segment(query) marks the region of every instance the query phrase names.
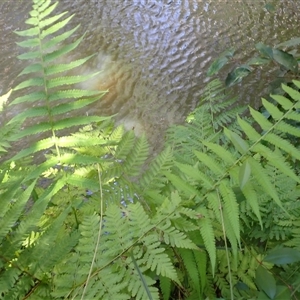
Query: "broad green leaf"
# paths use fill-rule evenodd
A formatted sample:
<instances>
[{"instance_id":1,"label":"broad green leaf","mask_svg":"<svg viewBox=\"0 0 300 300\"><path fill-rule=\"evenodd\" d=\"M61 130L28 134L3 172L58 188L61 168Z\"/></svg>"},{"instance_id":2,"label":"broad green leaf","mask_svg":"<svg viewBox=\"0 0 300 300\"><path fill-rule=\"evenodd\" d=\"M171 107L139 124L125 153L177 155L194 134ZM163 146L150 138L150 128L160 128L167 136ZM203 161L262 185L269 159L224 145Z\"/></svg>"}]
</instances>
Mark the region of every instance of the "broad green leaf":
<instances>
[{"instance_id":1,"label":"broad green leaf","mask_svg":"<svg viewBox=\"0 0 300 300\"><path fill-rule=\"evenodd\" d=\"M250 59L247 63L247 65L263 65L268 63L272 60L266 58L260 57L254 57Z\"/></svg>"},{"instance_id":2,"label":"broad green leaf","mask_svg":"<svg viewBox=\"0 0 300 300\"><path fill-rule=\"evenodd\" d=\"M228 61L228 58L226 57L219 57L211 64L207 72L207 76L209 76L209 77L215 74L224 66L225 66Z\"/></svg>"},{"instance_id":3,"label":"broad green leaf","mask_svg":"<svg viewBox=\"0 0 300 300\"><path fill-rule=\"evenodd\" d=\"M300 37L295 37L297 38L293 38L289 40L276 45L276 48L289 47L296 46L300 44Z\"/></svg>"},{"instance_id":4,"label":"broad green leaf","mask_svg":"<svg viewBox=\"0 0 300 300\"><path fill-rule=\"evenodd\" d=\"M263 266L260 265L257 269L256 272L256 276L255 281L258 287L262 290L268 295L270 299L274 299L277 291L276 284L276 282L272 274L266 270Z\"/></svg>"},{"instance_id":5,"label":"broad green leaf","mask_svg":"<svg viewBox=\"0 0 300 300\"><path fill-rule=\"evenodd\" d=\"M279 300L292 299L291 295L291 291L288 286L278 285L277 286L277 292L275 298L275 300Z\"/></svg>"},{"instance_id":6,"label":"broad green leaf","mask_svg":"<svg viewBox=\"0 0 300 300\"><path fill-rule=\"evenodd\" d=\"M240 82L244 77L248 76L252 69L250 66L246 65L241 65L229 73L225 81L226 86L229 87L234 85Z\"/></svg>"},{"instance_id":7,"label":"broad green leaf","mask_svg":"<svg viewBox=\"0 0 300 300\"><path fill-rule=\"evenodd\" d=\"M273 59L277 62L283 66L287 69L292 71L296 73L298 72L298 63L294 56L284 51L277 49L273 49Z\"/></svg>"},{"instance_id":8,"label":"broad green leaf","mask_svg":"<svg viewBox=\"0 0 300 300\"><path fill-rule=\"evenodd\" d=\"M251 167L247 160L246 159L240 168L239 171L239 181L241 190L243 190L244 187L250 178L251 172Z\"/></svg>"},{"instance_id":9,"label":"broad green leaf","mask_svg":"<svg viewBox=\"0 0 300 300\"><path fill-rule=\"evenodd\" d=\"M283 265L292 263L300 261L300 251L295 248L277 248L271 250L264 259L264 261L278 265Z\"/></svg>"},{"instance_id":10,"label":"broad green leaf","mask_svg":"<svg viewBox=\"0 0 300 300\"><path fill-rule=\"evenodd\" d=\"M260 42L255 45L256 48L264 57L273 59L273 52L272 48L268 46L263 44L263 43Z\"/></svg>"}]
</instances>

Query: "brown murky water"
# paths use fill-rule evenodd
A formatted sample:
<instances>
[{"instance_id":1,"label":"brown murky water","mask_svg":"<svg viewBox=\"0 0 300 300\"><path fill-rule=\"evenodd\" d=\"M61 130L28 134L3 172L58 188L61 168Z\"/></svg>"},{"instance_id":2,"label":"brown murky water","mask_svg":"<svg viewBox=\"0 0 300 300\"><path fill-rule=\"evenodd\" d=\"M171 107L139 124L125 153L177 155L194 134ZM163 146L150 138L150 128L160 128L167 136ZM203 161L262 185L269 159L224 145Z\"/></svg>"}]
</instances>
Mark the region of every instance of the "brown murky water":
<instances>
[{"instance_id":1,"label":"brown murky water","mask_svg":"<svg viewBox=\"0 0 300 300\"><path fill-rule=\"evenodd\" d=\"M102 70L98 78L85 84L88 88L109 89L109 93L85 113L102 115L118 113L117 120L129 127L135 126L137 133L146 132L153 145L162 142L164 130L171 124L181 122L190 111L197 105L201 91L208 79L205 74L213 59L226 49L233 46L237 52L237 63L243 62L254 53L254 45L259 41L273 45L297 36L300 4L298 0L281 0L267 1L249 0L245 1L229 0L213 0L209 1L185 0L61 0L57 11L68 11L76 14L69 26L82 24L74 39L86 31L86 37L73 56L68 59L82 57L94 53L98 54L79 72ZM0 2L0 94L4 93L17 82L16 75L24 68L24 63L15 58L21 51L15 43L19 39L12 31L28 28L24 23L31 8L31 1L10 0ZM252 103L257 99L258 83L266 74L262 72L244 83L239 89L239 102ZM274 9L270 12L264 7L271 2ZM7 117L17 113L17 109L8 113ZM27 107L19 107L20 111Z\"/></svg>"}]
</instances>

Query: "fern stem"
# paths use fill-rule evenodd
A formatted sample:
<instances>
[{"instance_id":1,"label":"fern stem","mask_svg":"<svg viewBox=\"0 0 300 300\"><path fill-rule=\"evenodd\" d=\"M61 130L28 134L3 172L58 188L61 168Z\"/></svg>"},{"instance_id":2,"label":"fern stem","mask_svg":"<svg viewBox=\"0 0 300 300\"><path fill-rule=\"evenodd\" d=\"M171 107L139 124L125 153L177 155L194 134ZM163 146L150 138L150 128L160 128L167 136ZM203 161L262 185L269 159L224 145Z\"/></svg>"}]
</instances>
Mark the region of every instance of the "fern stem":
<instances>
[{"instance_id":1,"label":"fern stem","mask_svg":"<svg viewBox=\"0 0 300 300\"><path fill-rule=\"evenodd\" d=\"M233 288L232 278L231 271L229 253L228 248L226 235L226 231L225 227L223 214L222 205L220 197L219 192L220 191L216 190L217 192L220 208L220 214L222 226L222 228L224 239L226 256L228 267L230 290L231 299L233 300L234 299Z\"/></svg>"},{"instance_id":2,"label":"fern stem","mask_svg":"<svg viewBox=\"0 0 300 300\"><path fill-rule=\"evenodd\" d=\"M133 253L133 251L131 251L131 258L135 268L137 271L144 287L146 291L147 295L149 299L149 300L153 300L153 298L147 284L145 279L135 259Z\"/></svg>"},{"instance_id":3,"label":"fern stem","mask_svg":"<svg viewBox=\"0 0 300 300\"><path fill-rule=\"evenodd\" d=\"M97 253L99 247L102 230L103 218L103 199L102 182L101 177L100 168L99 164L97 164L97 168L99 184L100 200L100 217L99 228L96 245L95 248L92 261L87 279L85 283L85 285L81 298L81 300L83 300L86 292L89 281L92 275L93 267L96 259Z\"/></svg>"}]
</instances>

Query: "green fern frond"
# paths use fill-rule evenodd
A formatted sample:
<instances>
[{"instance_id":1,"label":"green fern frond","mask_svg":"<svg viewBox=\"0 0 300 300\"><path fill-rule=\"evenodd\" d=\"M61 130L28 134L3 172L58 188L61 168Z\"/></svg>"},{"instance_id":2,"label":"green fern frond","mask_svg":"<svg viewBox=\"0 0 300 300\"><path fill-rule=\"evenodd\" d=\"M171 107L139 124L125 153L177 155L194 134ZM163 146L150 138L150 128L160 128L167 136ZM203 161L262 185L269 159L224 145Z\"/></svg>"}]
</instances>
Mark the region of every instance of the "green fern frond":
<instances>
[{"instance_id":1,"label":"green fern frond","mask_svg":"<svg viewBox=\"0 0 300 300\"><path fill-rule=\"evenodd\" d=\"M214 230L213 225L208 212L204 207L198 208L197 207L197 211L201 216L198 221L200 231L204 244L209 256L212 268L212 274L214 274L214 272L216 264L216 244Z\"/></svg>"},{"instance_id":2,"label":"green fern frond","mask_svg":"<svg viewBox=\"0 0 300 300\"><path fill-rule=\"evenodd\" d=\"M160 288L162 292L163 298L163 300L169 300L171 295L171 281L170 279L163 276L160 276L159 280L160 284Z\"/></svg>"},{"instance_id":3,"label":"green fern frond","mask_svg":"<svg viewBox=\"0 0 300 300\"><path fill-rule=\"evenodd\" d=\"M23 96L23 94L9 104L14 105L24 102L31 103L36 106L31 109L25 111L11 120L10 123L19 122L25 122L29 119L41 117L34 126L26 128L21 132L14 136L15 140L34 134L42 132L49 132L54 138L54 144L56 148L57 154L59 154L59 147L56 143L55 137L59 131L75 126L88 124L92 122L99 122L100 120L96 115L94 119L87 117L69 117L68 119L60 120L62 114L67 114L72 111L85 107L103 96L105 92L80 90L73 86L96 76L99 72L89 75L77 75L69 74L55 77L56 74L72 70L86 62L91 56L64 64L60 62L64 60L64 56L77 47L84 37L80 37L73 42L68 44L67 39L77 30L78 26L68 31L58 34L69 22L73 16L66 17L67 12L50 16L57 4L51 4L51 1L40 0L39 3L33 4L33 9L30 13L30 17L26 22L31 28L21 31L15 32L20 36L28 38L18 44L29 52L20 55L18 59L34 60L20 75L30 74L32 77L20 83L14 90L22 90L34 87L35 91ZM31 148L27 148L26 154L32 154L38 151L37 149L30 153ZM74 103L66 103L66 99L75 99ZM25 152L23 152L20 156L17 156L13 159L21 158ZM63 99L64 103L57 103ZM71 86L67 90L66 86Z\"/></svg>"},{"instance_id":4,"label":"green fern frond","mask_svg":"<svg viewBox=\"0 0 300 300\"><path fill-rule=\"evenodd\" d=\"M233 230L237 243L241 244L240 243L240 235L239 210L237 201L235 195L233 191L230 187L229 183L224 180L225 181L222 181L219 187L220 194L221 194L224 205L224 213L228 218L231 225L231 230L229 230L229 231Z\"/></svg>"},{"instance_id":5,"label":"green fern frond","mask_svg":"<svg viewBox=\"0 0 300 300\"><path fill-rule=\"evenodd\" d=\"M193 285L192 288L197 291L196 292L199 300L200 299L201 299L203 294L203 290L201 284L201 276L199 272L198 266L194 255L194 251L189 250L185 249L179 249L179 252L187 273Z\"/></svg>"},{"instance_id":6,"label":"green fern frond","mask_svg":"<svg viewBox=\"0 0 300 300\"><path fill-rule=\"evenodd\" d=\"M2 217L0 223L1 228L0 233L0 239L2 242L2 240L16 224L18 219L19 219L21 214L24 210L25 206L28 201L36 182L34 181L20 196L15 203L11 202L11 207ZM9 207L9 205L7 202L7 207Z\"/></svg>"}]
</instances>

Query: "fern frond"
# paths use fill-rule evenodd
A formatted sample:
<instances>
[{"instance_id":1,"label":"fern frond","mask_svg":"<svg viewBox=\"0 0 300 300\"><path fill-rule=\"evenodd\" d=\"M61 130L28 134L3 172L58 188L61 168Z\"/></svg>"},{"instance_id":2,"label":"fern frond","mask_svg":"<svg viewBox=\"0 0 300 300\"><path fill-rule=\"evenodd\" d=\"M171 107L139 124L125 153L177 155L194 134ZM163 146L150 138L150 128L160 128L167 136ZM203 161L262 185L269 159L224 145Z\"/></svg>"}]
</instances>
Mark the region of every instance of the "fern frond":
<instances>
[{"instance_id":1,"label":"fern frond","mask_svg":"<svg viewBox=\"0 0 300 300\"><path fill-rule=\"evenodd\" d=\"M222 197L222 199L224 203L224 213L228 218L235 236L237 242L240 243L240 236L239 215L239 210L235 195L232 189L230 189L228 182L224 181L222 181L219 187L220 193Z\"/></svg>"},{"instance_id":2,"label":"fern frond","mask_svg":"<svg viewBox=\"0 0 300 300\"><path fill-rule=\"evenodd\" d=\"M214 275L214 272L216 264L216 247L214 230L213 225L208 212L204 207L198 208L197 207L197 212L202 216L199 220L198 222L200 231L204 244L209 256L212 268L212 272Z\"/></svg>"},{"instance_id":3,"label":"fern frond","mask_svg":"<svg viewBox=\"0 0 300 300\"><path fill-rule=\"evenodd\" d=\"M30 17L26 22L31 28L21 31L15 32L20 36L28 38L18 44L29 52L20 55L18 59L34 60L30 66L26 67L20 75L31 74L30 78L25 80L15 87L15 90L22 90L33 87L37 90L24 96L17 97L10 105L15 105L24 102L31 103L35 103L33 108L25 111L11 120L10 123L18 122L20 121L25 122L31 118L41 117L34 126L26 128L21 132L14 136L15 140L40 132L46 132L51 134L54 139L54 145L56 149L57 155L59 155L59 147L56 143L56 136L59 131L75 126L87 124L100 121L96 115L94 119L87 117L70 117L64 120L60 120L62 113L68 113L77 109L82 108L96 101L96 97L100 98L105 92L80 90L73 86L96 76L99 72L89 75L82 75L64 74L63 76L55 77L56 74L72 70L86 62L91 56L64 64L60 61L68 61L63 57L77 47L83 39L84 35L80 37L71 43L67 43L67 39L77 30L78 26L63 33L57 34L57 32L63 29L74 16L66 16L67 12L63 12L59 14L50 16L57 4L52 5L50 1L46 1L41 0L38 4L33 4L33 9L30 13ZM74 104L65 102L69 99L77 100ZM26 154L32 154L38 151L29 152L33 148L28 148ZM57 103L63 99L63 104ZM71 86L67 90L66 86ZM55 62L59 59L60 63ZM19 158L23 156L24 152Z\"/></svg>"}]
</instances>

